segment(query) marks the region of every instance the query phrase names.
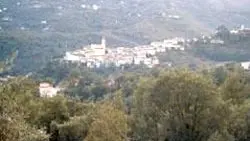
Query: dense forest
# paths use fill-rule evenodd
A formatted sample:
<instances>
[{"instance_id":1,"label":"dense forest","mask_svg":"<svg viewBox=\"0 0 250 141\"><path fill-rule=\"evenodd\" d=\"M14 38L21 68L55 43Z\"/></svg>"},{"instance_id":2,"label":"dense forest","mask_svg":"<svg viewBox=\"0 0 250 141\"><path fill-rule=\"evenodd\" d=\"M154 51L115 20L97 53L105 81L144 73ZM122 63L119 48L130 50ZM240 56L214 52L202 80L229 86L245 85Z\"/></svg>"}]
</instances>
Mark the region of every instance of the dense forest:
<instances>
[{"instance_id":1,"label":"dense forest","mask_svg":"<svg viewBox=\"0 0 250 141\"><path fill-rule=\"evenodd\" d=\"M248 141L250 138L249 110L250 106L249 102L250 74L234 64L213 69L204 69L195 71L186 69L160 70L156 70L146 73L132 73L118 74L113 83L106 85L104 77L98 76L91 72L75 72L70 74L64 81L67 85L66 89L58 96L51 98L43 98L39 97L38 84L39 80L25 77L17 77L0 83L0 141ZM77 85L74 83L77 77L79 81Z\"/></svg>"}]
</instances>

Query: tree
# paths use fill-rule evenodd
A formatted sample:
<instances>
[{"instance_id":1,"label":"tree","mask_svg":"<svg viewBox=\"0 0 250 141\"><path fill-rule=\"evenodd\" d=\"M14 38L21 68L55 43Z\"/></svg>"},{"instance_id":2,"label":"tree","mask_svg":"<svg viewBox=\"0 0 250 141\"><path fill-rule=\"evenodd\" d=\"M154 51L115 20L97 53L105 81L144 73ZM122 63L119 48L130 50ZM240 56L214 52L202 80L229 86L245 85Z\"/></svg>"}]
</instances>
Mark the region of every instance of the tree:
<instances>
[{"instance_id":1,"label":"tree","mask_svg":"<svg viewBox=\"0 0 250 141\"><path fill-rule=\"evenodd\" d=\"M219 68L215 68L212 73L212 75L216 84L219 85L223 84L226 78L227 78L228 70L226 68L222 67L217 67Z\"/></svg>"},{"instance_id":2,"label":"tree","mask_svg":"<svg viewBox=\"0 0 250 141\"><path fill-rule=\"evenodd\" d=\"M218 94L212 80L202 75L186 70L180 70L176 71L169 71L161 75L156 81L153 86L146 81L140 86L135 94L136 103L135 104L135 115L137 120L138 116L140 123L137 127L136 131L141 130L146 132L140 133L136 136L140 140L152 140L156 141L159 140L180 141L196 141L205 140L218 129L218 125L220 118L218 109L221 106L218 98ZM217 116L210 116L215 115Z\"/></svg>"},{"instance_id":3,"label":"tree","mask_svg":"<svg viewBox=\"0 0 250 141\"><path fill-rule=\"evenodd\" d=\"M57 140L62 141L82 141L87 135L89 129L90 123L91 125L92 120L90 115L85 115L77 117L72 117L69 121L62 124L55 125L57 126L56 129L53 130L52 133L55 133L56 130L58 132L58 136L56 138ZM52 141L56 141L55 139Z\"/></svg>"},{"instance_id":4,"label":"tree","mask_svg":"<svg viewBox=\"0 0 250 141\"><path fill-rule=\"evenodd\" d=\"M17 79L10 80L4 83L0 84L0 103L1 101L0 108L0 140L3 141L15 141L48 141L48 137L45 133L33 126L28 121L29 118L32 117L32 111L31 113L33 107L29 104L34 100L35 100L35 94L36 90L34 86L34 83L28 79L24 78L15 78Z\"/></svg>"},{"instance_id":5,"label":"tree","mask_svg":"<svg viewBox=\"0 0 250 141\"><path fill-rule=\"evenodd\" d=\"M224 119L223 126L226 131L232 136L234 137L236 141L242 140L246 140L249 135L248 134L248 126L247 115L250 109L249 93L250 87L246 80L245 74L241 72L232 72L234 73L230 73L223 85L220 88L223 100L224 100L225 106L226 108L227 106L227 112L224 113Z\"/></svg>"},{"instance_id":6,"label":"tree","mask_svg":"<svg viewBox=\"0 0 250 141\"><path fill-rule=\"evenodd\" d=\"M117 90L121 89L123 94L127 97L132 96L133 93L135 89L137 83L139 79L139 75L131 73L126 73L124 74L123 74L119 76L116 78L115 79L115 89Z\"/></svg>"},{"instance_id":7,"label":"tree","mask_svg":"<svg viewBox=\"0 0 250 141\"><path fill-rule=\"evenodd\" d=\"M89 128L93 120L93 116L96 110L95 104L87 102L82 102L74 100L68 100L67 102L67 106L70 114L70 118L69 120L62 123L57 123L56 121L52 121L50 125L50 135L51 133L50 141L81 141L86 137L89 130Z\"/></svg>"},{"instance_id":8,"label":"tree","mask_svg":"<svg viewBox=\"0 0 250 141\"><path fill-rule=\"evenodd\" d=\"M209 141L235 141L234 137L231 135L226 131L222 131L222 132L217 131L211 135L208 140Z\"/></svg>"},{"instance_id":9,"label":"tree","mask_svg":"<svg viewBox=\"0 0 250 141\"><path fill-rule=\"evenodd\" d=\"M10 117L10 115L5 115L8 117L2 117L2 115L1 114L0 123L0 140L3 141L42 141L48 141L48 135L47 135L41 130L39 130L33 127L27 123L16 114L14 115L19 117Z\"/></svg>"},{"instance_id":10,"label":"tree","mask_svg":"<svg viewBox=\"0 0 250 141\"><path fill-rule=\"evenodd\" d=\"M64 97L60 96L55 96L57 97L50 98L48 99L46 98L42 100L42 104L41 109L39 113L37 113L38 115L38 119L37 117L36 123L39 128L45 128L47 133L51 133L50 126L53 120L54 121L58 123L62 123L69 120L69 113L67 105L67 101Z\"/></svg>"},{"instance_id":11,"label":"tree","mask_svg":"<svg viewBox=\"0 0 250 141\"><path fill-rule=\"evenodd\" d=\"M132 108L130 125L132 129L131 133L130 133L133 139L138 141L151 140L157 140L159 135L158 127L158 123L160 119L160 117L158 112L152 104L148 101L150 95L154 88L156 79L152 78L144 78L140 80L139 84L136 89L133 98L133 106Z\"/></svg>"},{"instance_id":12,"label":"tree","mask_svg":"<svg viewBox=\"0 0 250 141\"><path fill-rule=\"evenodd\" d=\"M0 61L0 74L6 71L8 71L14 66L14 62L18 54L18 51L15 51L11 53L11 55L6 58L4 58L6 59L2 61L1 59Z\"/></svg>"},{"instance_id":13,"label":"tree","mask_svg":"<svg viewBox=\"0 0 250 141\"><path fill-rule=\"evenodd\" d=\"M107 89L104 84L102 77L101 77L96 74L92 72L87 71L83 71L81 72L72 72L70 76L65 80L69 85L68 84L68 88L66 91L68 95L76 97L80 97L81 99L90 100L98 100L103 98L107 91ZM76 82L78 83L75 83Z\"/></svg>"},{"instance_id":14,"label":"tree","mask_svg":"<svg viewBox=\"0 0 250 141\"><path fill-rule=\"evenodd\" d=\"M114 103L109 101L104 102L98 105L97 104L97 109L96 113L93 118L93 121L90 127L89 131L85 140L88 141L126 141L127 139L128 128L127 121L127 117L124 111L124 109L120 109L123 107L122 101L117 99L115 100L119 102L118 103Z\"/></svg>"}]
</instances>

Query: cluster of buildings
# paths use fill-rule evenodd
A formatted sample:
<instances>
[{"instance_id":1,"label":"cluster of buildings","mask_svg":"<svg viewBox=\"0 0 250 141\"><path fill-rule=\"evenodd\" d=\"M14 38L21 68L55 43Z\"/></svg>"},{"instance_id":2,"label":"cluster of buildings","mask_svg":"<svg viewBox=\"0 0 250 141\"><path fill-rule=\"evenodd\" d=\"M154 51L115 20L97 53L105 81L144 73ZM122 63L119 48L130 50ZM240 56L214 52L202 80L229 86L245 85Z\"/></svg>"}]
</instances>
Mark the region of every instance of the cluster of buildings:
<instances>
[{"instance_id":1,"label":"cluster of buildings","mask_svg":"<svg viewBox=\"0 0 250 141\"><path fill-rule=\"evenodd\" d=\"M245 61L247 62L241 62L241 67L245 70L250 70L250 61Z\"/></svg>"},{"instance_id":2,"label":"cluster of buildings","mask_svg":"<svg viewBox=\"0 0 250 141\"><path fill-rule=\"evenodd\" d=\"M156 65L159 65L159 60L156 55L157 53L161 52L165 52L172 49L179 50L184 50L184 48L183 44L185 40L181 38L175 38L157 42L153 42L149 45L145 45L133 47L131 48L127 47L107 48L106 46L106 42L105 38L102 38L101 44L92 44L81 49L70 52L66 52L66 54L64 58L64 60L71 62L81 63L86 65L89 68L93 68L108 67L112 66L119 67L125 65L138 65L143 64L151 68Z\"/></svg>"},{"instance_id":3,"label":"cluster of buildings","mask_svg":"<svg viewBox=\"0 0 250 141\"><path fill-rule=\"evenodd\" d=\"M184 46L185 40L184 38L180 38L176 37L177 38L162 40L164 41L151 42L150 46L151 46L155 48L157 52L165 52L167 50L180 50L184 51L185 50Z\"/></svg>"},{"instance_id":4,"label":"cluster of buildings","mask_svg":"<svg viewBox=\"0 0 250 141\"><path fill-rule=\"evenodd\" d=\"M236 29L231 30L230 33L233 34L248 34L249 36L250 32L250 28L245 28L244 24L243 26L242 24L241 27Z\"/></svg>"}]
</instances>

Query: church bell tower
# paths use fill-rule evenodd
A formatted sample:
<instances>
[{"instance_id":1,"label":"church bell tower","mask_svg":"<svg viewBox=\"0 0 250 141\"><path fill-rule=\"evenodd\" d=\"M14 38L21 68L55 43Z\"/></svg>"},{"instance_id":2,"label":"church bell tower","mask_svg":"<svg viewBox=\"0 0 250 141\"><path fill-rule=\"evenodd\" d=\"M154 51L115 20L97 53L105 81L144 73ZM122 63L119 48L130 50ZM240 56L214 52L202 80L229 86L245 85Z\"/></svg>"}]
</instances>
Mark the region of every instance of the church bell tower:
<instances>
[{"instance_id":1,"label":"church bell tower","mask_svg":"<svg viewBox=\"0 0 250 141\"><path fill-rule=\"evenodd\" d=\"M105 37L102 37L101 44L104 49L106 48L106 41Z\"/></svg>"}]
</instances>

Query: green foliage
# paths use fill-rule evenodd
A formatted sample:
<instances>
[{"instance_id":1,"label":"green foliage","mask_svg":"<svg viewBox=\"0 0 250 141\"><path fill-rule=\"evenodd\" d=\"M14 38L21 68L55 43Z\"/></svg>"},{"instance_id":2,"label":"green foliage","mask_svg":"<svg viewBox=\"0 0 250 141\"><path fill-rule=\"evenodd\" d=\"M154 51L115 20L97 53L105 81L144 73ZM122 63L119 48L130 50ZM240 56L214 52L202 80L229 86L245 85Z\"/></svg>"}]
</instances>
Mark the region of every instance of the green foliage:
<instances>
[{"instance_id":1,"label":"green foliage","mask_svg":"<svg viewBox=\"0 0 250 141\"><path fill-rule=\"evenodd\" d=\"M208 43L212 39L207 39L207 44L202 41L195 43L191 45L190 53L194 53L194 55L200 58L204 58L218 62L223 61L237 61L235 62L245 61L249 59L250 51L249 44L250 46L250 35L248 34L230 34L229 30L224 26L220 26L217 30L218 32L211 38L216 39L220 39L224 41L224 45L218 44L214 44Z\"/></svg>"},{"instance_id":2,"label":"green foliage","mask_svg":"<svg viewBox=\"0 0 250 141\"><path fill-rule=\"evenodd\" d=\"M91 120L91 116L87 115L89 116L74 117L70 119L71 120L63 124L59 125L58 126L59 137L58 139L62 141L66 140L69 141L77 140L81 141L86 137L89 130L89 128L92 118Z\"/></svg>"},{"instance_id":3,"label":"green foliage","mask_svg":"<svg viewBox=\"0 0 250 141\"><path fill-rule=\"evenodd\" d=\"M0 74L7 71L11 70L14 65L14 62L17 56L18 52L16 51L12 53L11 53L9 57L8 55L8 58L4 60L0 60Z\"/></svg>"},{"instance_id":4,"label":"green foliage","mask_svg":"<svg viewBox=\"0 0 250 141\"><path fill-rule=\"evenodd\" d=\"M66 104L67 100L63 97L61 96L57 96L50 99L46 99L42 100L42 106L39 114L38 115L38 120L37 118L38 126L39 127L46 127L47 133L50 133L50 124L54 121L58 123L62 123L65 121L69 120L69 115L68 108Z\"/></svg>"},{"instance_id":5,"label":"green foliage","mask_svg":"<svg viewBox=\"0 0 250 141\"><path fill-rule=\"evenodd\" d=\"M51 80L55 83L57 83L61 81L65 78L70 74L70 70L69 68L73 66L66 64L62 63L62 65L60 62L56 61L53 62L50 62L43 68L39 71L37 73L35 77L43 81L47 79L48 78L53 79Z\"/></svg>"},{"instance_id":6,"label":"green foliage","mask_svg":"<svg viewBox=\"0 0 250 141\"><path fill-rule=\"evenodd\" d=\"M127 117L124 111L121 110L119 105L113 104L107 101L99 105L98 105L96 113L93 118L93 121L91 125L87 136L85 140L88 141L126 141L127 139L128 126L127 123Z\"/></svg>"},{"instance_id":7,"label":"green foliage","mask_svg":"<svg viewBox=\"0 0 250 141\"><path fill-rule=\"evenodd\" d=\"M204 140L217 128L216 124L218 123L214 117L208 116L211 114L217 114L215 113L210 113L213 111L219 106L218 100L215 98L218 96L213 85L211 80L200 75L195 74L188 71L184 70L182 71L178 71L168 72L159 77L149 91L144 91L143 89L137 92L136 95L143 95L137 97L141 97L143 98L138 100L144 102L141 104L135 104L142 108L148 107L149 109L144 110L144 112L138 115L145 114L144 118L150 120L152 124L145 127L153 127L154 135L150 135L146 140L160 140L164 138L168 138L170 140L185 140L185 138L192 140ZM151 123L146 121L145 121L145 123ZM215 123L210 123L213 121Z\"/></svg>"},{"instance_id":8,"label":"green foliage","mask_svg":"<svg viewBox=\"0 0 250 141\"><path fill-rule=\"evenodd\" d=\"M154 106L146 100L148 100L149 99L150 93L155 85L155 80L151 78L145 78L147 79L142 79L138 86L138 88L136 89L133 101L132 117L132 121L130 122L132 129L132 137L139 141L148 140L153 140L157 139L159 134L157 132L158 128L157 121L159 121L158 111L156 111Z\"/></svg>"},{"instance_id":9,"label":"green foliage","mask_svg":"<svg viewBox=\"0 0 250 141\"><path fill-rule=\"evenodd\" d=\"M12 140L19 141L48 141L48 138L49 136L42 132L44 131L40 130L39 130L26 123L26 122L20 119L17 119L17 117L12 118L8 117L8 119L4 119L2 116L0 119L0 140L3 141L14 141ZM15 116L17 116L16 114Z\"/></svg>"},{"instance_id":10,"label":"green foliage","mask_svg":"<svg viewBox=\"0 0 250 141\"><path fill-rule=\"evenodd\" d=\"M235 61L239 62L241 61L245 61L249 59L248 57L250 54L249 50L244 49L240 50L237 48L240 48L243 44L244 43L240 43L236 44L234 44L230 45L236 47L234 48L224 47L213 45L196 45L200 47L194 47L192 50L196 56L198 56L202 58L207 58L207 59L220 62L221 61Z\"/></svg>"},{"instance_id":11,"label":"green foliage","mask_svg":"<svg viewBox=\"0 0 250 141\"><path fill-rule=\"evenodd\" d=\"M119 90L120 88L122 92L126 97L127 97L132 95L134 92L136 85L138 82L140 76L132 73L125 73L127 74L123 74L119 76L115 79L115 89Z\"/></svg>"},{"instance_id":12,"label":"green foliage","mask_svg":"<svg viewBox=\"0 0 250 141\"><path fill-rule=\"evenodd\" d=\"M30 122L26 119L29 119L31 117L32 113L32 104L31 104L33 100L36 100L35 96L36 94L36 88L34 82L28 79L24 78L17 78L4 83L0 84L0 103L1 101L0 110L0 140L3 141L14 141L12 140L21 141L48 141L48 135L47 135L40 130L39 130L28 123Z\"/></svg>"},{"instance_id":13,"label":"green foliage","mask_svg":"<svg viewBox=\"0 0 250 141\"><path fill-rule=\"evenodd\" d=\"M80 99L95 100L102 99L105 94L107 94L108 90L104 83L104 79L95 73L88 71L83 71L81 72L77 72L77 77L76 75L71 73L71 74L66 80L67 83L68 81L68 86L67 84L68 90L65 92L69 95L75 97L79 97Z\"/></svg>"},{"instance_id":14,"label":"green foliage","mask_svg":"<svg viewBox=\"0 0 250 141\"><path fill-rule=\"evenodd\" d=\"M209 137L208 141L234 141L235 140L234 137L227 132L223 131L225 132L219 132L217 131Z\"/></svg>"},{"instance_id":15,"label":"green foliage","mask_svg":"<svg viewBox=\"0 0 250 141\"><path fill-rule=\"evenodd\" d=\"M17 50L19 48L17 48L19 43L15 38L11 37L7 37L3 35L0 34L0 53L1 51L0 56L0 61L6 60L6 57L7 59L10 55L11 57L11 54Z\"/></svg>"},{"instance_id":16,"label":"green foliage","mask_svg":"<svg viewBox=\"0 0 250 141\"><path fill-rule=\"evenodd\" d=\"M59 95L52 98L44 98L38 97L38 92L37 83L29 78L19 77L0 83L0 141L85 141L125 141L129 140L138 141L248 141L250 136L249 127L249 120L250 100L249 102L250 77L249 73L232 64L225 67L217 68L213 70L206 70L199 72L185 69L162 71L158 71L153 74L130 74L120 75L114 79L110 93L105 97L99 93L104 93L102 86L103 82L102 77L97 76L93 73L87 72L71 72L68 78L69 87L89 89L87 97L96 96L100 99L86 101L69 98ZM75 79L80 79L79 84L75 85Z\"/></svg>"},{"instance_id":17,"label":"green foliage","mask_svg":"<svg viewBox=\"0 0 250 141\"><path fill-rule=\"evenodd\" d=\"M247 138L248 127L247 120L247 112L248 114L250 108L249 93L249 89L250 89L249 85L246 81L246 79L242 73L231 73L228 77L225 82L221 87L221 91L222 97L225 103L225 106L227 106L228 110L224 115L227 122L223 124L227 124L224 126L227 127L227 130L230 135L233 135L236 140L242 140Z\"/></svg>"},{"instance_id":18,"label":"green foliage","mask_svg":"<svg viewBox=\"0 0 250 141\"><path fill-rule=\"evenodd\" d=\"M247 112L250 110L248 96L249 87L247 82L242 79L247 78L240 72L227 72L224 80L220 81L222 83L218 88L209 75L202 75L186 70L178 70L176 71L169 71L164 73L157 78L149 78L142 81L136 90L134 97L134 107L132 111L132 120L131 125L133 130L131 136L137 140L161 140L178 141L223 140L246 140L248 136Z\"/></svg>"}]
</instances>

